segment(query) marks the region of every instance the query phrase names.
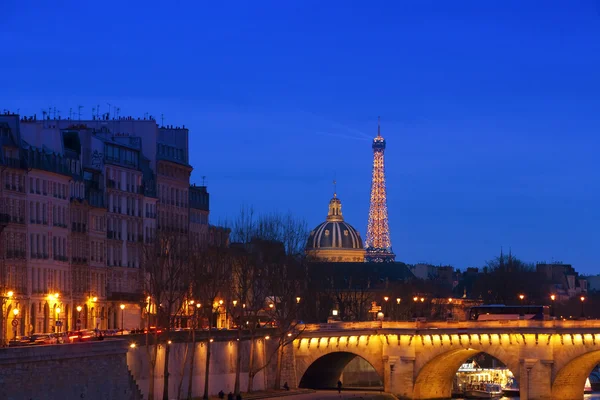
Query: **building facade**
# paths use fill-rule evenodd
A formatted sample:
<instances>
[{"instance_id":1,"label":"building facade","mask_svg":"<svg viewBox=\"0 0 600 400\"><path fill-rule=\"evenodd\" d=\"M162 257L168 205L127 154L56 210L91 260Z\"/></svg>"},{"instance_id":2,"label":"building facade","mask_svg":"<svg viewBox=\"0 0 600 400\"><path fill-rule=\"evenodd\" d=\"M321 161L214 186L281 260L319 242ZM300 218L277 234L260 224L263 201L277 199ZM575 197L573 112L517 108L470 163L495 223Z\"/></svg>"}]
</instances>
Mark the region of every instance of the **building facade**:
<instances>
[{"instance_id":1,"label":"building facade","mask_svg":"<svg viewBox=\"0 0 600 400\"><path fill-rule=\"evenodd\" d=\"M155 239L158 228L176 231L184 237L190 236L198 246L205 246L209 239L209 197L206 187L190 186L191 166L188 161L188 130L184 128L158 127L154 119L108 118L81 121L26 118L13 114L0 115L0 178L0 245L3 254L0 260L1 340L18 335L80 329L133 329L142 327L145 315L142 267L145 248Z\"/></svg>"}]
</instances>

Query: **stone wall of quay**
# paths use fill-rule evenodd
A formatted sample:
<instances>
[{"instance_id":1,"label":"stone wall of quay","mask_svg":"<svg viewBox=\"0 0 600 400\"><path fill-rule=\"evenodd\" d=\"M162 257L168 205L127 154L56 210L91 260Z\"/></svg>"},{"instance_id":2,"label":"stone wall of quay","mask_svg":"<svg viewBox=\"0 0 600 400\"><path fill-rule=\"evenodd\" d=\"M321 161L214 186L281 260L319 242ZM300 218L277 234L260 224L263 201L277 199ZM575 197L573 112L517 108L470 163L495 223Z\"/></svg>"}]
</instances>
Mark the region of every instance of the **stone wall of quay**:
<instances>
[{"instance_id":1,"label":"stone wall of quay","mask_svg":"<svg viewBox=\"0 0 600 400\"><path fill-rule=\"evenodd\" d=\"M44 400L67 399L104 400L141 400L141 394L128 370L126 361L127 343L121 340L100 341L72 344L8 348L0 350L0 398L8 400Z\"/></svg>"},{"instance_id":2,"label":"stone wall of quay","mask_svg":"<svg viewBox=\"0 0 600 400\"><path fill-rule=\"evenodd\" d=\"M246 338L239 342L234 338L225 339L217 336L211 344L211 352L209 372L209 395L215 395L221 390L226 393L234 392L236 361L238 346L242 356L240 378L240 390L246 391L248 384L248 361L250 349L250 342ZM181 382L181 395L187 397L191 366L192 351L194 351L194 368L192 378L192 393L194 397L202 397L204 390L207 349L207 340L194 343L181 341L169 343L169 396L175 399ZM127 363L136 382L146 399L148 396L151 376L150 372L149 355L153 350L153 344L146 348L143 335L129 339L137 344L134 348L129 348L127 355ZM274 371L276 367L276 353L271 357L274 351L274 340L256 339L254 348L255 352L254 358L256 367L261 367L271 358L266 368L262 369L254 378L254 390L262 390L273 385ZM166 350L165 344L159 344L156 366L154 377L154 390L155 398L162 396L164 381L164 365Z\"/></svg>"}]
</instances>

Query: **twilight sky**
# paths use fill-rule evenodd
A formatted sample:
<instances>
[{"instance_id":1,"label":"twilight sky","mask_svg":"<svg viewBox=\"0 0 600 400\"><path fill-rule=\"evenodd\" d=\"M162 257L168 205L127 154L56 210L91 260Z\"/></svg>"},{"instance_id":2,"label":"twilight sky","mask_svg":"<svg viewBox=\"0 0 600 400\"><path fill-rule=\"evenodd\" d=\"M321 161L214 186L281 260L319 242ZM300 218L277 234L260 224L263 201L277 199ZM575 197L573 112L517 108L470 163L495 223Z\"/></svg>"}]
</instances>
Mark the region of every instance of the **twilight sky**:
<instances>
[{"instance_id":1,"label":"twilight sky","mask_svg":"<svg viewBox=\"0 0 600 400\"><path fill-rule=\"evenodd\" d=\"M377 115L382 116L382 133L387 141L388 204L393 247L399 261L450 264L460 268L481 265L505 247L526 261L563 261L588 274L600 273L597 245L600 234L600 192L598 151L600 144L600 3L596 1L397 1L381 2L307 1L238 2L158 1L55 2L0 0L0 107L41 116L41 109L56 106L64 118L81 103L86 118L98 103L105 113L109 103L120 107L122 115L164 114L166 124L189 126L193 182L201 183L204 175L211 194L211 223L234 217L245 204L259 211L292 211L313 227L325 218L335 175L345 218L366 236L372 153L370 141L376 133Z\"/></svg>"}]
</instances>

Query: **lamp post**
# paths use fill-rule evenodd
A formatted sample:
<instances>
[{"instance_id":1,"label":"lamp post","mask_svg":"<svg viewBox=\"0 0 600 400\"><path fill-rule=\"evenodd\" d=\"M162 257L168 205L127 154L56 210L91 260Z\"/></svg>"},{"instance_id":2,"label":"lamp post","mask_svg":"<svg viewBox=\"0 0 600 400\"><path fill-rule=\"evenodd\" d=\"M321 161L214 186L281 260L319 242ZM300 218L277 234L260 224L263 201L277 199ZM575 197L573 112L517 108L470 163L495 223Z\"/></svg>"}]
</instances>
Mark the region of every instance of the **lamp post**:
<instances>
[{"instance_id":1,"label":"lamp post","mask_svg":"<svg viewBox=\"0 0 600 400\"><path fill-rule=\"evenodd\" d=\"M451 319L453 318L453 299L451 296L448 300L449 308L448 318Z\"/></svg>"},{"instance_id":2,"label":"lamp post","mask_svg":"<svg viewBox=\"0 0 600 400\"><path fill-rule=\"evenodd\" d=\"M60 331L60 314L61 310L60 307L58 307L54 310L56 310L56 322L55 320L56 333L59 333Z\"/></svg>"},{"instance_id":3,"label":"lamp post","mask_svg":"<svg viewBox=\"0 0 600 400\"><path fill-rule=\"evenodd\" d=\"M426 298L422 297L420 299L421 305L422 303L421 310L421 314L424 319L425 317L425 308L424 303L425 299Z\"/></svg>"},{"instance_id":4,"label":"lamp post","mask_svg":"<svg viewBox=\"0 0 600 400\"><path fill-rule=\"evenodd\" d=\"M19 313L19 309L15 308L14 310L13 308L13 314L14 316L12 324L13 326L14 339L16 342L17 334L17 330L18 322L17 317Z\"/></svg>"},{"instance_id":5,"label":"lamp post","mask_svg":"<svg viewBox=\"0 0 600 400\"><path fill-rule=\"evenodd\" d=\"M121 330L122 330L121 334L124 335L124 312L125 306L124 304L120 304L121 313L122 315L122 319Z\"/></svg>"},{"instance_id":6,"label":"lamp post","mask_svg":"<svg viewBox=\"0 0 600 400\"><path fill-rule=\"evenodd\" d=\"M389 298L388 296L384 296L384 319L387 315L388 317L388 302Z\"/></svg>"},{"instance_id":7,"label":"lamp post","mask_svg":"<svg viewBox=\"0 0 600 400\"><path fill-rule=\"evenodd\" d=\"M394 318L395 320L399 320L399 312L401 300L401 298L396 298L396 305L395 309Z\"/></svg>"},{"instance_id":8,"label":"lamp post","mask_svg":"<svg viewBox=\"0 0 600 400\"><path fill-rule=\"evenodd\" d=\"M520 304L521 305L519 315L520 319L523 319L524 315L523 303L525 296L524 294L519 294Z\"/></svg>"},{"instance_id":9,"label":"lamp post","mask_svg":"<svg viewBox=\"0 0 600 400\"><path fill-rule=\"evenodd\" d=\"M76 309L78 313L77 321L76 326L77 326L77 330L80 330L81 328L81 321L80 316L82 308L82 306L78 305L76 308Z\"/></svg>"},{"instance_id":10,"label":"lamp post","mask_svg":"<svg viewBox=\"0 0 600 400\"><path fill-rule=\"evenodd\" d=\"M584 303L586 299L585 296L581 296L580 298L581 304L581 318L585 318L584 307Z\"/></svg>"},{"instance_id":11,"label":"lamp post","mask_svg":"<svg viewBox=\"0 0 600 400\"><path fill-rule=\"evenodd\" d=\"M553 319L555 316L555 302L556 296L555 294L552 294L550 295L551 303L550 315Z\"/></svg>"},{"instance_id":12,"label":"lamp post","mask_svg":"<svg viewBox=\"0 0 600 400\"><path fill-rule=\"evenodd\" d=\"M419 299L416 295L413 299L415 307L414 314L413 312L413 317L416 319L418 316L418 301Z\"/></svg>"},{"instance_id":13,"label":"lamp post","mask_svg":"<svg viewBox=\"0 0 600 400\"><path fill-rule=\"evenodd\" d=\"M299 321L299 322L303 322L302 319L300 303L302 297L298 296L296 298L296 316Z\"/></svg>"}]
</instances>

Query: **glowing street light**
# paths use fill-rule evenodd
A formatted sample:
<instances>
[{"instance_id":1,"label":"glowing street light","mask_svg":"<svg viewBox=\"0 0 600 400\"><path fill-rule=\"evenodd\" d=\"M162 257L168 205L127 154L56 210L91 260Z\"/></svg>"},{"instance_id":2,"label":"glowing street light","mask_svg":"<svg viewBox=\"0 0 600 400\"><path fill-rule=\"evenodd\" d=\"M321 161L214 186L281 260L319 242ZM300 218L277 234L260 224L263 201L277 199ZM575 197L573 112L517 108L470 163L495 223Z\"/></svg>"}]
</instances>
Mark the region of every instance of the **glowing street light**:
<instances>
[{"instance_id":1,"label":"glowing street light","mask_svg":"<svg viewBox=\"0 0 600 400\"><path fill-rule=\"evenodd\" d=\"M555 294L551 294L550 296L551 302L551 317L555 317L555 304L556 296Z\"/></svg>"},{"instance_id":2,"label":"glowing street light","mask_svg":"<svg viewBox=\"0 0 600 400\"><path fill-rule=\"evenodd\" d=\"M233 300L233 302L232 302L234 307L236 307L238 301L237 300Z\"/></svg>"},{"instance_id":3,"label":"glowing street light","mask_svg":"<svg viewBox=\"0 0 600 400\"><path fill-rule=\"evenodd\" d=\"M122 312L122 325L121 327L122 331L122 335L124 335L124 312L125 306L124 304L120 304L120 308Z\"/></svg>"},{"instance_id":4,"label":"glowing street light","mask_svg":"<svg viewBox=\"0 0 600 400\"><path fill-rule=\"evenodd\" d=\"M384 301L386 301L386 303L389 299L389 297L388 296L384 296Z\"/></svg>"},{"instance_id":5,"label":"glowing street light","mask_svg":"<svg viewBox=\"0 0 600 400\"><path fill-rule=\"evenodd\" d=\"M14 294L14 292L12 291L8 291L7 296L8 294L9 299L10 297L11 299Z\"/></svg>"},{"instance_id":6,"label":"glowing street light","mask_svg":"<svg viewBox=\"0 0 600 400\"><path fill-rule=\"evenodd\" d=\"M19 313L19 309L15 308L14 310L13 308L13 316L14 314L13 322L14 320L13 325L14 339L16 342L17 330L18 323L17 319L16 319Z\"/></svg>"},{"instance_id":7,"label":"glowing street light","mask_svg":"<svg viewBox=\"0 0 600 400\"><path fill-rule=\"evenodd\" d=\"M298 296L297 298L296 296L296 300L297 304L300 303L301 299L302 298Z\"/></svg>"},{"instance_id":8,"label":"glowing street light","mask_svg":"<svg viewBox=\"0 0 600 400\"><path fill-rule=\"evenodd\" d=\"M581 318L585 318L584 307L584 303L586 299L585 295L580 297L581 305Z\"/></svg>"},{"instance_id":9,"label":"glowing street light","mask_svg":"<svg viewBox=\"0 0 600 400\"><path fill-rule=\"evenodd\" d=\"M520 310L519 317L524 317L523 300L524 302L525 295L523 294L519 294L519 296L518 296L520 300L521 305Z\"/></svg>"}]
</instances>

